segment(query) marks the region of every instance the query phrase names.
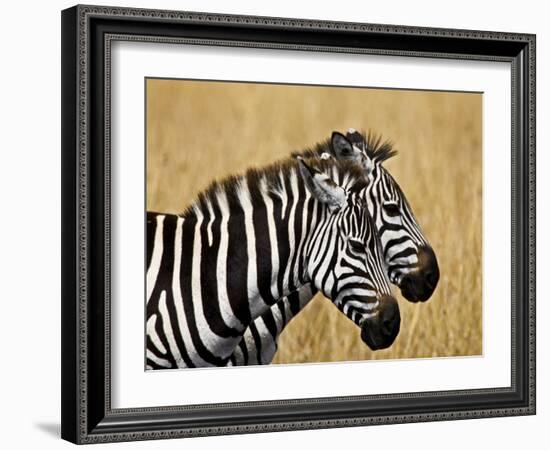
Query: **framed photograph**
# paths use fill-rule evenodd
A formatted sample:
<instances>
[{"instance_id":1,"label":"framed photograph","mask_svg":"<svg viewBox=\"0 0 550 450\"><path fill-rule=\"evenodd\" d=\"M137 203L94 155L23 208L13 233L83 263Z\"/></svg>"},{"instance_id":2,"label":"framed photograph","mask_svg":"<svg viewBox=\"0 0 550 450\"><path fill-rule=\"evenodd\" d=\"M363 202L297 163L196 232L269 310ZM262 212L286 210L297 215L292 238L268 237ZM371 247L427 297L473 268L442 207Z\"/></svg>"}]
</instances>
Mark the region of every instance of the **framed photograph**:
<instances>
[{"instance_id":1,"label":"framed photograph","mask_svg":"<svg viewBox=\"0 0 550 450\"><path fill-rule=\"evenodd\" d=\"M535 35L90 6L76 6L62 12L62 437L76 444L535 414Z\"/></svg>"}]
</instances>

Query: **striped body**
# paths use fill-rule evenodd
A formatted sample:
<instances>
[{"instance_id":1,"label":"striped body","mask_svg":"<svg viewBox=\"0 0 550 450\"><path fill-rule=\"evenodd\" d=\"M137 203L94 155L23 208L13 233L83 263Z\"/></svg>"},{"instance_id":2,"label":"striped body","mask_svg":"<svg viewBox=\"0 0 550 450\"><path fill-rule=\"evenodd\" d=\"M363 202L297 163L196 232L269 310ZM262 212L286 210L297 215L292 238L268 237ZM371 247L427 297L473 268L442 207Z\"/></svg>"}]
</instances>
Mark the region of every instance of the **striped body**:
<instances>
[{"instance_id":1,"label":"striped body","mask_svg":"<svg viewBox=\"0 0 550 450\"><path fill-rule=\"evenodd\" d=\"M243 341L251 339L259 346L261 336L271 332L259 323L250 329L250 325L282 298L303 288L320 290L349 317L365 329L365 342L377 346L393 342L399 328L399 318L381 262L378 239L363 200L357 193L365 184L364 176L351 165L317 160L313 169L304 162L293 160L213 185L182 216L147 213L147 369L217 366L231 364L231 358ZM378 315L387 309L391 315L392 330L381 332ZM243 336L248 328L251 336Z\"/></svg>"},{"instance_id":2,"label":"striped body","mask_svg":"<svg viewBox=\"0 0 550 450\"><path fill-rule=\"evenodd\" d=\"M431 248L420 227L404 194L389 172L382 166L382 162L390 157L395 153L388 143L380 143L379 139L368 138L351 129L345 137L336 133L331 140L319 145L313 150L301 154L309 156L353 161L364 170L369 182L359 193L364 201L373 220L382 248L382 256L387 275L391 282L399 286L410 277L423 270L423 265L426 252L430 252ZM276 353L278 338L284 328L316 294L317 290L311 286L305 286L300 290L279 300L274 306L255 321L246 331L243 339L230 359L229 365L269 364ZM412 301L417 301L418 294L411 295L405 290L404 295ZM428 298L435 287L437 279L429 293ZM403 288L410 289L411 283Z\"/></svg>"}]
</instances>

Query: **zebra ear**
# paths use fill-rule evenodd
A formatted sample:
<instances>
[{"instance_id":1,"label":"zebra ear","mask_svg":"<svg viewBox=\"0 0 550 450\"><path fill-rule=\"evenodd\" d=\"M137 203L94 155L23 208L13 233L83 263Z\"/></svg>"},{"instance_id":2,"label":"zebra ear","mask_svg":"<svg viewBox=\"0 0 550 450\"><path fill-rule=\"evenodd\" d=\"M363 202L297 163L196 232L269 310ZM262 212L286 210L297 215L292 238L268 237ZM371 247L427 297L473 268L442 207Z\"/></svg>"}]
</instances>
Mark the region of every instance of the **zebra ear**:
<instances>
[{"instance_id":1,"label":"zebra ear","mask_svg":"<svg viewBox=\"0 0 550 450\"><path fill-rule=\"evenodd\" d=\"M332 133L331 143L336 159L341 160L350 160L356 162L361 162L362 158L362 153L358 149L354 147L351 141L347 139L344 135L336 131Z\"/></svg>"},{"instance_id":2,"label":"zebra ear","mask_svg":"<svg viewBox=\"0 0 550 450\"><path fill-rule=\"evenodd\" d=\"M337 132L333 132L331 140L332 146L335 156L339 160L346 160L351 161L359 165L365 169L367 175L370 175L374 166L374 162L369 158L364 150L365 146L365 142L361 134L353 129L348 129L347 137Z\"/></svg>"},{"instance_id":3,"label":"zebra ear","mask_svg":"<svg viewBox=\"0 0 550 450\"><path fill-rule=\"evenodd\" d=\"M337 211L346 204L346 194L344 189L332 181L329 176L306 164L304 160L300 157L298 157L300 173L310 193L320 202L326 204L331 212Z\"/></svg>"}]
</instances>

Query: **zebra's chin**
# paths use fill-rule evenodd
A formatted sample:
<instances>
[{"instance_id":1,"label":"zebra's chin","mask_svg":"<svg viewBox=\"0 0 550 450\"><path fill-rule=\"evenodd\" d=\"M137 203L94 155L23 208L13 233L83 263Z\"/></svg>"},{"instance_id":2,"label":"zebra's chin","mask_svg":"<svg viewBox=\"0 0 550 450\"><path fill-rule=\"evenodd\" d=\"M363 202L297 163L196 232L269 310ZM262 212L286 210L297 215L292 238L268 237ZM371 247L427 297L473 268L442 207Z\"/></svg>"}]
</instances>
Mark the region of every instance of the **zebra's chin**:
<instances>
[{"instance_id":1,"label":"zebra's chin","mask_svg":"<svg viewBox=\"0 0 550 450\"><path fill-rule=\"evenodd\" d=\"M377 314L371 317L366 318L362 324L361 329L361 339L368 345L371 350L379 350L387 348L392 345L400 331L400 314L398 304L395 298L386 294L380 300L380 306Z\"/></svg>"}]
</instances>

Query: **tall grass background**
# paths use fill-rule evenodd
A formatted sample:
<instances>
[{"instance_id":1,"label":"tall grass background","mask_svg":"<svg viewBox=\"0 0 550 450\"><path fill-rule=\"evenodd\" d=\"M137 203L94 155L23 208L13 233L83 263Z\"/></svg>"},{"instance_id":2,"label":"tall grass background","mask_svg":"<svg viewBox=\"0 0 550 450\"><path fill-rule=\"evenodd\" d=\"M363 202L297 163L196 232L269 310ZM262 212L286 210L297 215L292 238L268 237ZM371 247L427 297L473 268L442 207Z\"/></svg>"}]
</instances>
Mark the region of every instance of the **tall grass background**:
<instances>
[{"instance_id":1,"label":"tall grass background","mask_svg":"<svg viewBox=\"0 0 550 450\"><path fill-rule=\"evenodd\" d=\"M263 166L329 137L333 130L345 131L349 128L372 130L393 141L399 154L385 164L405 193L425 234L436 252L441 275L438 287L428 302L421 304L409 303L394 289L401 311L401 332L390 349L373 352L360 340L360 330L336 309L331 302L319 295L290 323L281 335L275 363L291 363L475 355L482 354L482 94L360 88L325 87L149 79L146 84L147 96L147 210L180 214L211 181L242 172L252 166Z\"/></svg>"}]
</instances>

